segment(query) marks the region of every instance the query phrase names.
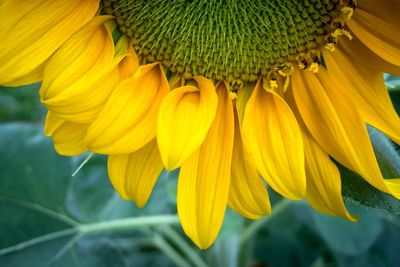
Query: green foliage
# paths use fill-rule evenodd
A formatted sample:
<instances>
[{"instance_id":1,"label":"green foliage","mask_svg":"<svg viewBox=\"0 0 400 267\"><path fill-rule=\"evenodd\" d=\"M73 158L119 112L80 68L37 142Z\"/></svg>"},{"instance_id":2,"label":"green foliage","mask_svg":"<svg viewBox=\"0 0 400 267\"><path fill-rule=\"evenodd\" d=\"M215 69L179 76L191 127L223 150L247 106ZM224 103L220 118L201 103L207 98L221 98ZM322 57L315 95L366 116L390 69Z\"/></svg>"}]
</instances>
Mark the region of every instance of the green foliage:
<instances>
[{"instance_id":1,"label":"green foliage","mask_svg":"<svg viewBox=\"0 0 400 267\"><path fill-rule=\"evenodd\" d=\"M347 202L360 204L366 207L381 209L396 215L400 215L400 201L392 196L382 192L370 185L360 176L342 166L339 166L341 172L343 184L342 187L344 197ZM395 146L385 135L370 127L370 135L374 146L374 150L383 175L386 178L393 178L400 177L400 156Z\"/></svg>"},{"instance_id":2,"label":"green foliage","mask_svg":"<svg viewBox=\"0 0 400 267\"><path fill-rule=\"evenodd\" d=\"M139 266L159 265L161 263L171 265L152 243L152 239L143 233L144 228L139 231L123 231L123 234L113 233L112 229L120 231L122 223L112 227L115 222L125 222L122 218L134 217L139 218L144 215L174 212L174 207L167 201L154 201L147 207L143 209L136 208L133 203L121 200L108 182L105 169L106 163L104 158L96 158L74 177L70 177L77 165L77 159L73 160L56 154L49 139L43 136L41 126L25 123L13 123L0 126L0 146L7 149L0 154L0 167L1 171L0 190L0 266L34 266L119 266L133 262ZM93 235L82 235L81 226L92 227L99 222L109 222L110 231ZM164 189L164 180L162 176L152 198L167 199ZM173 223L178 223L174 218Z\"/></svg>"},{"instance_id":3,"label":"green foliage","mask_svg":"<svg viewBox=\"0 0 400 267\"><path fill-rule=\"evenodd\" d=\"M19 87L0 87L0 122L23 121L41 121L44 117L45 111L44 107L41 106L38 93L39 83L34 85L30 85Z\"/></svg>"},{"instance_id":4,"label":"green foliage","mask_svg":"<svg viewBox=\"0 0 400 267\"><path fill-rule=\"evenodd\" d=\"M290 266L311 267L330 266L353 267L397 266L400 259L398 252L400 245L400 201L372 187L356 174L340 166L343 184L342 190L347 205L351 212L359 215L361 221L354 223L315 212L303 201L294 203L282 201L281 197L271 191L270 195L273 205L273 215L258 221L246 220L228 208L222 230L216 243L207 251L199 251L182 232L176 217L176 184L178 171L162 173L147 206L140 210L131 202L122 200L108 182L105 156L95 155L75 176L71 176L87 155L71 158L57 155L49 138L44 137L42 129L45 111L40 105L36 86L0 89L0 266L12 267L73 266L199 266ZM388 178L400 177L400 163L399 148L380 132L371 127L370 134L383 175ZM390 93L395 107L400 107L400 92L397 78L387 76L387 82L392 84Z\"/></svg>"}]
</instances>

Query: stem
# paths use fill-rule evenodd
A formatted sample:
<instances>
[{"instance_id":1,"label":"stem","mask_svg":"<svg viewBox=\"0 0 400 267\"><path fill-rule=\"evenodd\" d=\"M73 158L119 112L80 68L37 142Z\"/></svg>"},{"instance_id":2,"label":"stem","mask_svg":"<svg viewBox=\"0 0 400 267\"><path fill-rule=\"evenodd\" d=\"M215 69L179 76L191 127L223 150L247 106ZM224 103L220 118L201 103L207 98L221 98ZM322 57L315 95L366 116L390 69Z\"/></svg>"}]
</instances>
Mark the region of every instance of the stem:
<instances>
[{"instance_id":1,"label":"stem","mask_svg":"<svg viewBox=\"0 0 400 267\"><path fill-rule=\"evenodd\" d=\"M268 222L281 213L288 207L290 203L287 199L283 199L277 204L273 207L273 212L271 216L265 217L253 222L246 227L241 234L239 242L239 245L242 247L254 234Z\"/></svg>"},{"instance_id":2,"label":"stem","mask_svg":"<svg viewBox=\"0 0 400 267\"><path fill-rule=\"evenodd\" d=\"M162 232L182 251L189 260L191 260L194 265L194 266L201 267L207 267L207 265L195 250L174 230L169 226L166 226L161 228Z\"/></svg>"},{"instance_id":3,"label":"stem","mask_svg":"<svg viewBox=\"0 0 400 267\"><path fill-rule=\"evenodd\" d=\"M22 250L29 247L46 242L52 240L68 236L76 233L76 229L72 228L64 230L63 230L51 233L35 238L26 241L0 250L0 256Z\"/></svg>"},{"instance_id":4,"label":"stem","mask_svg":"<svg viewBox=\"0 0 400 267\"><path fill-rule=\"evenodd\" d=\"M246 242L245 245L239 245L238 260L238 266L249 266L249 262L250 262L253 256L253 251L254 253L255 246L254 242Z\"/></svg>"},{"instance_id":5,"label":"stem","mask_svg":"<svg viewBox=\"0 0 400 267\"><path fill-rule=\"evenodd\" d=\"M122 219L103 222L88 224L81 225L77 227L79 232L83 236L95 233L115 231L128 230L148 226L171 225L175 225L179 224L179 220L177 215L159 215L157 216L151 216L131 218Z\"/></svg>"},{"instance_id":6,"label":"stem","mask_svg":"<svg viewBox=\"0 0 400 267\"><path fill-rule=\"evenodd\" d=\"M157 247L168 257L179 267L190 267L190 264L169 244L161 237L157 234L153 239L153 241L156 247Z\"/></svg>"},{"instance_id":7,"label":"stem","mask_svg":"<svg viewBox=\"0 0 400 267\"><path fill-rule=\"evenodd\" d=\"M71 176L74 177L83 167L83 166L87 164L89 160L93 157L94 153L89 153L87 157L85 159L78 167L73 173Z\"/></svg>"},{"instance_id":8,"label":"stem","mask_svg":"<svg viewBox=\"0 0 400 267\"><path fill-rule=\"evenodd\" d=\"M71 226L75 226L79 225L79 223L65 215L52 210L37 204L23 201L15 199L2 196L0 196L0 201L31 210L53 218Z\"/></svg>"}]
</instances>

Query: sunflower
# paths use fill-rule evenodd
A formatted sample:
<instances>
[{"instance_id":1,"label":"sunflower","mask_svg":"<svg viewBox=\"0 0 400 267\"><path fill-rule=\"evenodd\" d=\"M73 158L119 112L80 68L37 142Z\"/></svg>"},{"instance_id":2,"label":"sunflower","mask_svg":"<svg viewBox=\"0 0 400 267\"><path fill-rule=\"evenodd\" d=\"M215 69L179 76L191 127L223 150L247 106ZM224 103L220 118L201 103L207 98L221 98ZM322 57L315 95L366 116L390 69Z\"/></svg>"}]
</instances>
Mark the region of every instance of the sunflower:
<instances>
[{"instance_id":1,"label":"sunflower","mask_svg":"<svg viewBox=\"0 0 400 267\"><path fill-rule=\"evenodd\" d=\"M367 131L367 124L379 129L399 144L400 138L400 122L384 85L383 72L400 75L400 24L397 17L400 12L400 0L319 0L285 1L157 0L148 1L130 0L49 0L31 1L1 0L0 5L0 39L0 85L16 86L41 81L40 97L48 112L44 133L52 137L56 149L60 154L72 156L88 151L108 155L108 169L111 182L122 197L134 201L140 207L145 205L162 170L180 169L177 194L177 210L185 233L201 248L207 248L214 242L220 229L227 204L237 212L250 219L256 219L272 213L266 184L283 196L292 200L306 199L318 211L355 221L355 217L346 210L341 194L341 177L333 159L361 176L373 186L396 197L400 198L400 179L384 179L381 173Z\"/></svg>"}]
</instances>

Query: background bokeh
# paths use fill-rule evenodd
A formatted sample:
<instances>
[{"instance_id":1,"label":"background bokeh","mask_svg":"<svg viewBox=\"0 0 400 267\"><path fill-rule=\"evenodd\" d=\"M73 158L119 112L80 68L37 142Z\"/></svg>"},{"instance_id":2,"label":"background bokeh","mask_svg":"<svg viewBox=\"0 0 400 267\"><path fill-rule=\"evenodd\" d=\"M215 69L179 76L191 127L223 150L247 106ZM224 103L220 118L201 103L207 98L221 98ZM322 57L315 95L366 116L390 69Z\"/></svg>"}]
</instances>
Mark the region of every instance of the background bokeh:
<instances>
[{"instance_id":1,"label":"background bokeh","mask_svg":"<svg viewBox=\"0 0 400 267\"><path fill-rule=\"evenodd\" d=\"M39 85L0 89L0 266L30 267L57 266L117 267L122 266L307 266L317 267L328 266L359 267L400 266L400 201L380 192L369 186L359 177L342 167L343 185L343 194L349 209L360 216L358 224L314 212L305 201L288 202L271 192L274 214L258 221L247 220L228 209L222 229L217 241L210 249L204 251L198 250L183 233L176 216L176 190L177 172L163 172L146 207L139 210L134 203L122 200L110 185L107 176L105 156L94 155L76 175L72 175L88 155L69 158L60 156L55 152L50 139L44 136L43 129L45 110L39 101L38 92ZM369 129L383 174L389 177L400 177L399 147L375 130ZM385 76L395 107L400 111L400 78L391 76Z\"/></svg>"}]
</instances>

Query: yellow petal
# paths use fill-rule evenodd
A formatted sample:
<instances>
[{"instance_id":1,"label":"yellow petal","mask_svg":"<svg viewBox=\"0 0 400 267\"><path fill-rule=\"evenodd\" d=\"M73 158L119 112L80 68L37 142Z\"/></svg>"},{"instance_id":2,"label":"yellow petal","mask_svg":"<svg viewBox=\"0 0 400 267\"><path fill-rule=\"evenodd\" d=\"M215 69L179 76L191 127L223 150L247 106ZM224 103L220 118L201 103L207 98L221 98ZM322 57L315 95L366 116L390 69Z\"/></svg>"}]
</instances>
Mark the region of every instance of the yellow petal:
<instances>
[{"instance_id":1,"label":"yellow petal","mask_svg":"<svg viewBox=\"0 0 400 267\"><path fill-rule=\"evenodd\" d=\"M368 68L378 70L382 72L389 73L395 75L400 76L400 66L396 66L386 61L374 53L359 40L355 38L349 40L346 38L342 38L340 43L339 48L344 50L348 56L351 56L354 61L358 63L368 67Z\"/></svg>"},{"instance_id":2,"label":"yellow petal","mask_svg":"<svg viewBox=\"0 0 400 267\"><path fill-rule=\"evenodd\" d=\"M300 130L296 120L290 108L280 96L273 92L264 90L261 79L257 84L252 95L247 104L244 116L242 129L243 141L255 164L258 170L267 182L273 189L287 198L294 200L304 198L306 190L306 184L304 164L304 153Z\"/></svg>"},{"instance_id":3,"label":"yellow petal","mask_svg":"<svg viewBox=\"0 0 400 267\"><path fill-rule=\"evenodd\" d=\"M328 69L328 73L331 78L337 81L334 86L328 83L330 90L334 90L343 96L347 96L357 107L360 114L365 121L375 127L387 134L400 144L400 120L393 106L384 82L383 73L361 65L340 49L337 49L333 55L329 52L323 54Z\"/></svg>"},{"instance_id":4,"label":"yellow petal","mask_svg":"<svg viewBox=\"0 0 400 267\"><path fill-rule=\"evenodd\" d=\"M245 112L245 108L247 104L247 103L251 96L254 89L254 85L250 84L246 84L242 89L238 90L237 94L236 105L237 114L238 118L238 122L240 126L242 125Z\"/></svg>"},{"instance_id":5,"label":"yellow petal","mask_svg":"<svg viewBox=\"0 0 400 267\"><path fill-rule=\"evenodd\" d=\"M44 64L42 64L34 69L33 71L23 76L19 77L16 78L9 82L5 82L1 85L3 86L16 87L31 84L37 83L38 81L42 80L43 76Z\"/></svg>"},{"instance_id":6,"label":"yellow petal","mask_svg":"<svg viewBox=\"0 0 400 267\"><path fill-rule=\"evenodd\" d=\"M179 75L173 75L167 80L169 80L169 84L170 88L171 91L179 87L183 86L183 81L181 76Z\"/></svg>"},{"instance_id":7,"label":"yellow petal","mask_svg":"<svg viewBox=\"0 0 400 267\"><path fill-rule=\"evenodd\" d=\"M55 115L51 112L47 112L46 121L44 127L44 134L47 136L52 136L53 134L56 130L58 128L64 123L64 120L61 119Z\"/></svg>"},{"instance_id":8,"label":"yellow petal","mask_svg":"<svg viewBox=\"0 0 400 267\"><path fill-rule=\"evenodd\" d=\"M199 88L192 86L184 86L176 89L166 96L161 104L157 127L157 140L160 150L162 159L165 166L169 171L178 167L196 150L197 150L203 141L213 121L217 107L217 95L212 81L202 77L195 77Z\"/></svg>"},{"instance_id":9,"label":"yellow petal","mask_svg":"<svg viewBox=\"0 0 400 267\"><path fill-rule=\"evenodd\" d=\"M312 207L321 212L330 215L339 216L352 221L357 220L349 214L343 202L341 191L341 179L339 171L335 164L330 159L328 154L317 144L309 133L304 128L303 133L303 138L305 153L305 163L307 179L307 199Z\"/></svg>"},{"instance_id":10,"label":"yellow petal","mask_svg":"<svg viewBox=\"0 0 400 267\"><path fill-rule=\"evenodd\" d=\"M111 183L119 194L125 199L129 199L134 200L138 207L143 207L147 203L155 184L163 168L156 141L154 139L142 148L130 154L126 154L110 155L108 159L108 171Z\"/></svg>"},{"instance_id":11,"label":"yellow petal","mask_svg":"<svg viewBox=\"0 0 400 267\"><path fill-rule=\"evenodd\" d=\"M373 0L363 0L357 2L357 8L386 21L396 27L400 27L400 21L398 17L400 13L400 0L379 0L381 1Z\"/></svg>"},{"instance_id":12,"label":"yellow petal","mask_svg":"<svg viewBox=\"0 0 400 267\"><path fill-rule=\"evenodd\" d=\"M111 34L105 24L111 17L97 17L70 38L51 58L45 66L43 83L40 92L43 104L50 110L62 118L71 121L79 123L89 123L96 117L100 110L119 80L119 69L114 67L114 46Z\"/></svg>"},{"instance_id":13,"label":"yellow petal","mask_svg":"<svg viewBox=\"0 0 400 267\"><path fill-rule=\"evenodd\" d=\"M84 153L87 149L83 141L85 135L88 127L88 125L84 124L79 124L66 121L59 118L52 113L48 112L46 120L45 129L45 134L51 137L54 143L55 148L58 153L62 155L69 156L75 156Z\"/></svg>"},{"instance_id":14,"label":"yellow petal","mask_svg":"<svg viewBox=\"0 0 400 267\"><path fill-rule=\"evenodd\" d=\"M198 246L203 249L208 248L215 240L221 227L228 199L231 161L234 133L234 121L232 104L225 86L222 82L217 88L218 102L217 112L212 125L201 147L182 165L178 181L177 204L178 212L182 226L185 232L193 241Z\"/></svg>"},{"instance_id":15,"label":"yellow petal","mask_svg":"<svg viewBox=\"0 0 400 267\"><path fill-rule=\"evenodd\" d=\"M131 77L138 67L138 61L135 53L129 42L125 37L121 37L116 46L114 58L112 62L108 61L109 65L104 65L102 70L113 69L109 72L103 72L102 77L100 71L94 74L99 76L97 81L93 81L93 84L88 84L87 87L77 87L72 83L69 88L56 87L56 83L54 83L47 89L49 90L62 88L62 90L76 90L67 95L62 92L58 95L52 98L43 101L44 104L58 116L63 119L80 123L91 123L100 111L112 91L121 80ZM89 72L84 74L75 83L82 82L80 81L90 79ZM107 39L111 40L111 36L107 32ZM99 57L103 55L103 53L99 53ZM85 57L82 54L78 57ZM64 64L60 61L60 65Z\"/></svg>"},{"instance_id":16,"label":"yellow petal","mask_svg":"<svg viewBox=\"0 0 400 267\"><path fill-rule=\"evenodd\" d=\"M134 76L121 82L112 93L105 106L96 119L89 128L86 138L86 142L90 149L96 153L115 154L128 154L137 150L156 137L156 124L159 108L163 99L169 91L168 83L165 75L158 64L150 64L139 67Z\"/></svg>"},{"instance_id":17,"label":"yellow petal","mask_svg":"<svg viewBox=\"0 0 400 267\"><path fill-rule=\"evenodd\" d=\"M54 1L50 0L36 1L2 0L0 7L0 16L2 19L2 25L0 28L0 84L9 84L22 77L26 76L35 71L76 31L90 20L98 10L99 4L99 0L88 0ZM42 76L37 74L35 83Z\"/></svg>"},{"instance_id":18,"label":"yellow petal","mask_svg":"<svg viewBox=\"0 0 400 267\"><path fill-rule=\"evenodd\" d=\"M271 213L271 207L268 192L264 183L259 175L255 166L247 152L244 149L238 120L236 115L235 125L234 144L232 158L231 176L229 194L229 203L230 207L242 215L250 219L257 219Z\"/></svg>"},{"instance_id":19,"label":"yellow petal","mask_svg":"<svg viewBox=\"0 0 400 267\"><path fill-rule=\"evenodd\" d=\"M359 39L369 48L382 58L394 65L400 66L400 41L398 37L400 34L400 28L397 27L385 21L381 18L376 17L360 9L357 9L355 14L350 21L348 21L347 25L356 36Z\"/></svg>"},{"instance_id":20,"label":"yellow petal","mask_svg":"<svg viewBox=\"0 0 400 267\"><path fill-rule=\"evenodd\" d=\"M123 80L130 77L136 72L139 67L139 64L137 56L131 44L128 39L124 36L122 36L119 40L115 49L114 64L118 65L120 80Z\"/></svg>"},{"instance_id":21,"label":"yellow petal","mask_svg":"<svg viewBox=\"0 0 400 267\"><path fill-rule=\"evenodd\" d=\"M311 134L326 152L332 156L343 165L363 176L369 183L377 188L398 198L400 197L400 179L391 179L385 180L382 176L371 145L365 123L361 119L357 109L357 104L350 102L348 98L334 90L329 89L337 87L336 81L331 79L324 69L321 69L317 75L304 71L297 71L292 76L293 95L297 106L302 118Z\"/></svg>"}]
</instances>

